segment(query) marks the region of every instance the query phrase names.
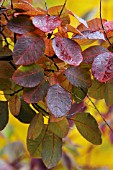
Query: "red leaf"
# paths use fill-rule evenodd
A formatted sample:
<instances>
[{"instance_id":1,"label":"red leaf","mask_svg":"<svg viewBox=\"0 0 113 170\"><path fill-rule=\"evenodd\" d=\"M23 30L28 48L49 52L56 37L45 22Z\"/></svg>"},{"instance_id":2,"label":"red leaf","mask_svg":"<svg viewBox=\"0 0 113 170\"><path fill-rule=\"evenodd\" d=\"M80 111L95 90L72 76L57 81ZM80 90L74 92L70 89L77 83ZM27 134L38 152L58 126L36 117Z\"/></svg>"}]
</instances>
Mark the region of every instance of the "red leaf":
<instances>
[{"instance_id":1,"label":"red leaf","mask_svg":"<svg viewBox=\"0 0 113 170\"><path fill-rule=\"evenodd\" d=\"M61 17L56 16L52 16L38 15L39 16L35 16L32 21L33 21L34 26L38 28L44 32L49 32L49 33L53 32L54 29L61 25L61 21L63 21L59 18Z\"/></svg>"},{"instance_id":2,"label":"red leaf","mask_svg":"<svg viewBox=\"0 0 113 170\"><path fill-rule=\"evenodd\" d=\"M42 81L39 85L33 88L24 89L23 96L25 102L30 103L36 103L43 99L46 95L47 93L47 91L49 87L49 83L46 81Z\"/></svg>"},{"instance_id":3,"label":"red leaf","mask_svg":"<svg viewBox=\"0 0 113 170\"><path fill-rule=\"evenodd\" d=\"M52 44L53 48L53 49L58 57L60 59L66 62L71 65L77 66L80 65L81 61L82 63L83 58L81 53L81 49L79 45L79 44L72 40L67 38L55 37L53 40Z\"/></svg>"},{"instance_id":4,"label":"red leaf","mask_svg":"<svg viewBox=\"0 0 113 170\"><path fill-rule=\"evenodd\" d=\"M113 78L113 53L109 52L105 52L105 53L98 55L94 60L92 66L92 73L97 80L101 82L105 82Z\"/></svg>"},{"instance_id":5,"label":"red leaf","mask_svg":"<svg viewBox=\"0 0 113 170\"><path fill-rule=\"evenodd\" d=\"M32 21L31 21L29 16L19 15L18 17L14 18L11 19L8 24L8 28L13 32L20 34L25 34L27 32L32 32L35 28L32 23Z\"/></svg>"},{"instance_id":6,"label":"red leaf","mask_svg":"<svg viewBox=\"0 0 113 170\"><path fill-rule=\"evenodd\" d=\"M88 28L86 27L82 24L81 24L76 28L78 29L82 32L83 31L90 30L91 32L100 31L98 30L103 30L102 27L101 21L100 18L95 18L87 22L88 26ZM102 20L103 24L107 21L105 19Z\"/></svg>"},{"instance_id":7,"label":"red leaf","mask_svg":"<svg viewBox=\"0 0 113 170\"><path fill-rule=\"evenodd\" d=\"M113 31L113 21L107 21L109 22L105 22L103 25L106 32L106 33L110 31Z\"/></svg>"},{"instance_id":8,"label":"red leaf","mask_svg":"<svg viewBox=\"0 0 113 170\"><path fill-rule=\"evenodd\" d=\"M48 91L47 98L47 105L49 109L54 116L55 117L60 117L65 116L70 109L71 107L71 101L72 103L71 99L70 94L65 90L58 84L54 84L56 85L51 86Z\"/></svg>"},{"instance_id":9,"label":"red leaf","mask_svg":"<svg viewBox=\"0 0 113 170\"><path fill-rule=\"evenodd\" d=\"M91 85L91 80L90 73L88 69L85 69L77 67L77 68L73 66L69 67L65 72L65 74L67 78L70 82L71 84L77 87L83 88L87 88L86 89L90 87Z\"/></svg>"},{"instance_id":10,"label":"red leaf","mask_svg":"<svg viewBox=\"0 0 113 170\"><path fill-rule=\"evenodd\" d=\"M42 80L44 77L44 72L42 68L36 64L31 64L33 65L25 66L20 66L14 73L12 77L12 79L16 82L14 83L21 85L19 86L28 87L34 87L38 85Z\"/></svg>"},{"instance_id":11,"label":"red leaf","mask_svg":"<svg viewBox=\"0 0 113 170\"><path fill-rule=\"evenodd\" d=\"M20 65L29 65L37 61L41 58L44 53L45 49L45 45L44 40L40 37L34 34L27 34L29 35L24 35L19 38L16 43L14 48L13 55L13 59L15 63L15 64Z\"/></svg>"},{"instance_id":12,"label":"red leaf","mask_svg":"<svg viewBox=\"0 0 113 170\"><path fill-rule=\"evenodd\" d=\"M94 45L96 46L92 46L83 51L82 55L83 53L84 62L90 64L92 64L94 60L94 58L100 54L107 52L108 52L107 48L104 47L99 45Z\"/></svg>"}]
</instances>

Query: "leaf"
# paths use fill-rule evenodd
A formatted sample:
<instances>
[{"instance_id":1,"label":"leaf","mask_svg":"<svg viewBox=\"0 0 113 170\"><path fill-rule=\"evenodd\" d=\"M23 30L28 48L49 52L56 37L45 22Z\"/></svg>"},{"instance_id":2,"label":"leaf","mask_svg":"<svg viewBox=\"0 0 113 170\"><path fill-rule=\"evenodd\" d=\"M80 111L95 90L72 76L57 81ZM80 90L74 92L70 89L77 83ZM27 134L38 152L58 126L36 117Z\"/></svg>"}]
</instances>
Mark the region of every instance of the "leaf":
<instances>
[{"instance_id":1,"label":"leaf","mask_svg":"<svg viewBox=\"0 0 113 170\"><path fill-rule=\"evenodd\" d=\"M61 21L60 17L56 16L41 15L38 15L34 17L32 21L34 26L38 28L44 32L46 32L50 33L54 31L54 29L55 29L59 26L61 25Z\"/></svg>"},{"instance_id":2,"label":"leaf","mask_svg":"<svg viewBox=\"0 0 113 170\"><path fill-rule=\"evenodd\" d=\"M79 17L71 11L69 10L68 9L68 13L74 17L87 28L88 28L87 22L83 19Z\"/></svg>"},{"instance_id":3,"label":"leaf","mask_svg":"<svg viewBox=\"0 0 113 170\"><path fill-rule=\"evenodd\" d=\"M0 60L5 60L3 62L6 60L6 63L8 58L10 60L12 57L12 52L7 46L3 46L5 47L0 48ZM2 61L0 61L0 62L1 62ZM8 62L8 64L9 64L9 63Z\"/></svg>"},{"instance_id":4,"label":"leaf","mask_svg":"<svg viewBox=\"0 0 113 170\"><path fill-rule=\"evenodd\" d=\"M113 105L113 84L109 82L108 81L105 85L104 94L103 93L105 101L107 105L108 106L109 106Z\"/></svg>"},{"instance_id":5,"label":"leaf","mask_svg":"<svg viewBox=\"0 0 113 170\"><path fill-rule=\"evenodd\" d=\"M44 122L44 120L42 114L39 113L37 114L36 115L31 122L29 127L28 130L28 139L30 139L35 140L40 134L43 128Z\"/></svg>"},{"instance_id":6,"label":"leaf","mask_svg":"<svg viewBox=\"0 0 113 170\"><path fill-rule=\"evenodd\" d=\"M62 155L62 139L55 135L55 134L48 131L47 131L44 139L42 143L42 149L43 147L42 154L42 159L44 163L48 169L53 167L56 166L56 165L60 159Z\"/></svg>"},{"instance_id":7,"label":"leaf","mask_svg":"<svg viewBox=\"0 0 113 170\"><path fill-rule=\"evenodd\" d=\"M14 69L10 64L8 61L0 61L0 78L11 78L13 73L14 73L15 70Z\"/></svg>"},{"instance_id":8,"label":"leaf","mask_svg":"<svg viewBox=\"0 0 113 170\"><path fill-rule=\"evenodd\" d=\"M76 103L79 103L86 97L88 89L84 89L82 90L81 88L74 86L72 88L72 94L73 98Z\"/></svg>"},{"instance_id":9,"label":"leaf","mask_svg":"<svg viewBox=\"0 0 113 170\"><path fill-rule=\"evenodd\" d=\"M11 86L11 80L8 78L0 78L0 90L2 91L9 90Z\"/></svg>"},{"instance_id":10,"label":"leaf","mask_svg":"<svg viewBox=\"0 0 113 170\"><path fill-rule=\"evenodd\" d=\"M30 123L32 119L33 119L36 114L34 110L25 102L23 101L25 100L21 99L21 105L20 112L18 116L15 116L15 118L17 118L20 122L25 123Z\"/></svg>"},{"instance_id":11,"label":"leaf","mask_svg":"<svg viewBox=\"0 0 113 170\"><path fill-rule=\"evenodd\" d=\"M52 46L52 40L50 39L45 39L45 44L46 48L45 51L45 55L50 56L48 57L52 57L54 54L54 52Z\"/></svg>"},{"instance_id":12,"label":"leaf","mask_svg":"<svg viewBox=\"0 0 113 170\"><path fill-rule=\"evenodd\" d=\"M92 82L92 86L88 89L88 92L89 96L94 98L95 99L103 99L104 97L105 88L105 84L103 83L101 83L94 79Z\"/></svg>"},{"instance_id":13,"label":"leaf","mask_svg":"<svg viewBox=\"0 0 113 170\"><path fill-rule=\"evenodd\" d=\"M94 58L100 54L107 52L108 52L108 49L102 46L98 45L93 45L95 46L92 46L83 51L82 56L83 54L83 60L84 58L83 62L90 64L92 64L94 60Z\"/></svg>"},{"instance_id":14,"label":"leaf","mask_svg":"<svg viewBox=\"0 0 113 170\"><path fill-rule=\"evenodd\" d=\"M25 34L25 33L34 31L35 27L33 26L32 21L31 21L29 16L25 15L20 15L16 17L11 19L8 24L9 25L7 25L9 29L13 32L20 34Z\"/></svg>"},{"instance_id":15,"label":"leaf","mask_svg":"<svg viewBox=\"0 0 113 170\"><path fill-rule=\"evenodd\" d=\"M56 122L58 121L54 122L50 122L48 126L48 130L52 132L56 135L61 138L63 138L68 134L69 128L69 124L66 118L61 119L63 120Z\"/></svg>"},{"instance_id":16,"label":"leaf","mask_svg":"<svg viewBox=\"0 0 113 170\"><path fill-rule=\"evenodd\" d=\"M113 21L107 21L109 22L105 22L103 25L106 32L107 33L111 31L113 31Z\"/></svg>"},{"instance_id":17,"label":"leaf","mask_svg":"<svg viewBox=\"0 0 113 170\"><path fill-rule=\"evenodd\" d=\"M26 66L22 66L18 67L18 68L14 73L12 77L12 78L16 84L17 84L24 87L33 87L37 86L43 79L44 77L44 71L40 66L36 64L31 64L33 65Z\"/></svg>"},{"instance_id":18,"label":"leaf","mask_svg":"<svg viewBox=\"0 0 113 170\"><path fill-rule=\"evenodd\" d=\"M86 89L90 87L91 85L91 79L89 70L84 68L83 70L83 68L79 68L72 66L68 68L65 72L65 74L68 80L69 80L71 84L77 87L82 88L86 88Z\"/></svg>"},{"instance_id":19,"label":"leaf","mask_svg":"<svg viewBox=\"0 0 113 170\"><path fill-rule=\"evenodd\" d=\"M73 117L76 113L80 112L84 112L85 111L87 107L85 105L83 101L80 103L78 103L74 102L71 107L71 108L68 113L67 117Z\"/></svg>"},{"instance_id":20,"label":"leaf","mask_svg":"<svg viewBox=\"0 0 113 170\"><path fill-rule=\"evenodd\" d=\"M58 84L54 84L56 85L51 86L48 91L47 96L47 105L49 109L54 116L54 117L58 118L56 117L61 117L66 115L69 110L70 110L72 100L71 102L71 99L70 94L65 90Z\"/></svg>"},{"instance_id":21,"label":"leaf","mask_svg":"<svg viewBox=\"0 0 113 170\"><path fill-rule=\"evenodd\" d=\"M70 18L68 12L68 10L66 9L67 8L62 5L58 5L60 6L54 6L48 9L48 14L54 16L59 16L60 14L60 19L61 17L62 21L61 25L65 26L66 24L70 24ZM61 10L63 9L63 11ZM62 14L61 12L62 11Z\"/></svg>"},{"instance_id":22,"label":"leaf","mask_svg":"<svg viewBox=\"0 0 113 170\"><path fill-rule=\"evenodd\" d=\"M17 95L15 95L11 97L9 101L9 108L11 113L15 116L16 116L20 113L21 103L20 97Z\"/></svg>"},{"instance_id":23,"label":"leaf","mask_svg":"<svg viewBox=\"0 0 113 170\"><path fill-rule=\"evenodd\" d=\"M96 40L105 40L104 35L104 34L98 31L92 32L88 31L84 31L80 33L82 33L82 35L78 34L73 35L73 40L74 40L80 44L81 45L87 45L92 43Z\"/></svg>"},{"instance_id":24,"label":"leaf","mask_svg":"<svg viewBox=\"0 0 113 170\"><path fill-rule=\"evenodd\" d=\"M6 101L0 101L0 131L4 129L8 122L9 117L8 108L8 102Z\"/></svg>"},{"instance_id":25,"label":"leaf","mask_svg":"<svg viewBox=\"0 0 113 170\"><path fill-rule=\"evenodd\" d=\"M74 119L74 122L78 130L83 137L87 140L93 144L98 145L100 145L102 143L101 134L100 129L99 131L98 125L96 121L93 116L90 113L80 112L78 113L77 113Z\"/></svg>"},{"instance_id":26,"label":"leaf","mask_svg":"<svg viewBox=\"0 0 113 170\"><path fill-rule=\"evenodd\" d=\"M55 37L53 40L52 44L53 48L53 49L58 57L60 59L66 62L71 65L77 66L81 64L80 63L84 60L83 59L81 52L81 47L74 41L70 39L66 38L59 37Z\"/></svg>"},{"instance_id":27,"label":"leaf","mask_svg":"<svg viewBox=\"0 0 113 170\"><path fill-rule=\"evenodd\" d=\"M40 134L38 135L40 136L36 136L38 137L34 140L30 138L29 137L28 135L27 139L27 148L29 152L32 157L40 158L41 157L42 147L42 142L44 139L46 133L47 127L44 125L42 130Z\"/></svg>"},{"instance_id":28,"label":"leaf","mask_svg":"<svg viewBox=\"0 0 113 170\"><path fill-rule=\"evenodd\" d=\"M109 52L104 52L106 53L103 53L97 56L94 60L92 66L92 73L97 80L101 82L105 82L111 80L109 79L113 78L113 53Z\"/></svg>"},{"instance_id":29,"label":"leaf","mask_svg":"<svg viewBox=\"0 0 113 170\"><path fill-rule=\"evenodd\" d=\"M87 27L82 24L80 24L77 28L78 30L82 32L85 31L90 30L92 32L98 31L101 30L99 31L103 30L102 27L102 26L100 18L94 18L94 19L87 21L88 27ZM102 20L103 25L106 21L105 19L102 19Z\"/></svg>"},{"instance_id":30,"label":"leaf","mask_svg":"<svg viewBox=\"0 0 113 170\"><path fill-rule=\"evenodd\" d=\"M14 47L13 56L14 63L18 65L28 65L32 64L40 59L44 53L45 48L45 44L43 39L40 37L34 34L26 34L28 35L24 35L19 38L16 43Z\"/></svg>"},{"instance_id":31,"label":"leaf","mask_svg":"<svg viewBox=\"0 0 113 170\"><path fill-rule=\"evenodd\" d=\"M28 103L36 103L43 99L46 95L49 87L49 85L48 81L44 81L46 80L43 81L37 86L33 88L28 88L24 89L23 96L24 100Z\"/></svg>"}]
</instances>

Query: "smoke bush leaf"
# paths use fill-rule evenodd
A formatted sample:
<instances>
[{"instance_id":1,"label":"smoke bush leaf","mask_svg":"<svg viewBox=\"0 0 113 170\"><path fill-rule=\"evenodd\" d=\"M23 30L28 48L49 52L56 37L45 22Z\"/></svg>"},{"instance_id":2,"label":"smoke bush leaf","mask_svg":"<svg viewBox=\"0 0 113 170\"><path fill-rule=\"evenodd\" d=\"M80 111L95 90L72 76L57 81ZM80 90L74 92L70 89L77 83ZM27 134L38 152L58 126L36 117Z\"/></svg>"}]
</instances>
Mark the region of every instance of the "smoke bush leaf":
<instances>
[{"instance_id":1,"label":"smoke bush leaf","mask_svg":"<svg viewBox=\"0 0 113 170\"><path fill-rule=\"evenodd\" d=\"M31 122L29 127L28 130L28 139L32 139L35 140L40 134L43 128L44 122L44 120L42 114L39 113L37 114L36 115Z\"/></svg>"},{"instance_id":2,"label":"smoke bush leaf","mask_svg":"<svg viewBox=\"0 0 113 170\"><path fill-rule=\"evenodd\" d=\"M20 113L21 103L20 97L16 95L15 95L11 97L9 101L9 108L11 113L15 116L16 116Z\"/></svg>"},{"instance_id":3,"label":"smoke bush leaf","mask_svg":"<svg viewBox=\"0 0 113 170\"><path fill-rule=\"evenodd\" d=\"M12 78L16 84L17 84L24 87L34 87L36 86L43 80L44 76L44 71L40 66L36 64L31 64L33 65L25 66L20 66L14 73L12 77Z\"/></svg>"},{"instance_id":4,"label":"smoke bush leaf","mask_svg":"<svg viewBox=\"0 0 113 170\"><path fill-rule=\"evenodd\" d=\"M94 60L94 58L100 54L107 52L108 52L108 49L104 47L99 45L94 45L96 46L92 46L83 51L82 56L83 54L83 59L85 60L83 60L85 63L92 64Z\"/></svg>"},{"instance_id":5,"label":"smoke bush leaf","mask_svg":"<svg viewBox=\"0 0 113 170\"><path fill-rule=\"evenodd\" d=\"M105 101L107 105L108 106L109 106L113 105L113 84L111 82L107 82L105 85L104 96Z\"/></svg>"},{"instance_id":6,"label":"smoke bush leaf","mask_svg":"<svg viewBox=\"0 0 113 170\"><path fill-rule=\"evenodd\" d=\"M47 166L45 167L51 168L55 166L58 162L60 159L62 155L62 139L57 136L53 133L49 131L47 131L44 139L42 143L42 149L43 147L42 154L42 159L44 163Z\"/></svg>"},{"instance_id":7,"label":"smoke bush leaf","mask_svg":"<svg viewBox=\"0 0 113 170\"><path fill-rule=\"evenodd\" d=\"M32 21L33 21L34 26L38 28L44 32L48 32L49 33L53 32L54 29L61 25L61 21L60 17L56 16L41 15L37 15L39 16L35 16Z\"/></svg>"},{"instance_id":8,"label":"smoke bush leaf","mask_svg":"<svg viewBox=\"0 0 113 170\"><path fill-rule=\"evenodd\" d=\"M28 65L32 64L40 59L44 53L45 48L45 44L43 39L40 37L34 34L26 34L28 35L24 35L19 38L16 43L14 47L13 56L14 63L18 65Z\"/></svg>"},{"instance_id":9,"label":"smoke bush leaf","mask_svg":"<svg viewBox=\"0 0 113 170\"><path fill-rule=\"evenodd\" d=\"M68 38L56 37L53 40L52 44L53 48L53 49L58 57L60 59L66 62L71 65L78 66L79 66L82 61L83 61L83 58L81 52L81 46L80 48L79 44L72 40Z\"/></svg>"},{"instance_id":10,"label":"smoke bush leaf","mask_svg":"<svg viewBox=\"0 0 113 170\"><path fill-rule=\"evenodd\" d=\"M23 95L24 101L26 101L28 103L36 103L43 99L46 95L49 87L49 85L48 81L44 81L46 80L43 81L37 86L33 88L28 88L24 89Z\"/></svg>"},{"instance_id":11,"label":"smoke bush leaf","mask_svg":"<svg viewBox=\"0 0 113 170\"><path fill-rule=\"evenodd\" d=\"M104 52L106 53L103 53L97 56L94 60L92 66L92 73L97 80L101 82L104 82L108 81L113 78L113 53L109 52Z\"/></svg>"},{"instance_id":12,"label":"smoke bush leaf","mask_svg":"<svg viewBox=\"0 0 113 170\"><path fill-rule=\"evenodd\" d=\"M65 72L65 74L67 78L70 82L71 84L77 87L83 88L87 88L86 89L90 87L91 85L91 79L89 70L84 68L85 69L81 68L72 66L68 68Z\"/></svg>"},{"instance_id":13,"label":"smoke bush leaf","mask_svg":"<svg viewBox=\"0 0 113 170\"><path fill-rule=\"evenodd\" d=\"M47 96L47 105L49 109L54 116L55 117L61 117L67 114L67 113L70 109L71 107L71 103L72 101L69 93L65 90L58 84L54 84L56 85L51 86L48 91Z\"/></svg>"},{"instance_id":14,"label":"smoke bush leaf","mask_svg":"<svg viewBox=\"0 0 113 170\"><path fill-rule=\"evenodd\" d=\"M69 128L69 124L66 118L62 119L61 121L51 122L49 124L48 129L56 135L61 138L63 138L68 134Z\"/></svg>"},{"instance_id":15,"label":"smoke bush leaf","mask_svg":"<svg viewBox=\"0 0 113 170\"><path fill-rule=\"evenodd\" d=\"M29 16L21 15L17 16L16 18L12 18L9 22L7 26L8 26L9 29L13 32L20 34L25 34L25 33L34 31L35 27L33 26L32 21L31 21Z\"/></svg>"},{"instance_id":16,"label":"smoke bush leaf","mask_svg":"<svg viewBox=\"0 0 113 170\"><path fill-rule=\"evenodd\" d=\"M98 125L96 121L93 116L89 113L84 112L80 112L76 114L74 120L74 122L78 130L83 137L90 142L96 145L100 145L102 143L101 134L100 129L99 131Z\"/></svg>"},{"instance_id":17,"label":"smoke bush leaf","mask_svg":"<svg viewBox=\"0 0 113 170\"><path fill-rule=\"evenodd\" d=\"M8 122L9 115L8 110L8 102L6 101L0 101L0 131L3 130Z\"/></svg>"}]
</instances>

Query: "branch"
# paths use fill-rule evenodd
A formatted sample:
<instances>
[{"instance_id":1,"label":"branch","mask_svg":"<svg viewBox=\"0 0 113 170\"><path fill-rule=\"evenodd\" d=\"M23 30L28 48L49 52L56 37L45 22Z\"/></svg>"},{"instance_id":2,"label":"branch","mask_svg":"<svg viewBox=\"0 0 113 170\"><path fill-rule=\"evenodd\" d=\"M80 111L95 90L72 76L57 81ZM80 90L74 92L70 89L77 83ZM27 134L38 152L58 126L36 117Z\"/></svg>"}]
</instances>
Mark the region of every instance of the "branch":
<instances>
[{"instance_id":1,"label":"branch","mask_svg":"<svg viewBox=\"0 0 113 170\"><path fill-rule=\"evenodd\" d=\"M108 42L112 49L113 51L113 46L108 37L105 30L102 20L102 11L101 13L102 9L102 0L100 0L100 19L102 28L105 36Z\"/></svg>"},{"instance_id":2,"label":"branch","mask_svg":"<svg viewBox=\"0 0 113 170\"><path fill-rule=\"evenodd\" d=\"M111 127L104 118L94 103L91 99L85 92L82 88L81 89L86 96L92 104L97 112L98 112L101 117L105 123L109 128L113 133L113 129Z\"/></svg>"},{"instance_id":3,"label":"branch","mask_svg":"<svg viewBox=\"0 0 113 170\"><path fill-rule=\"evenodd\" d=\"M67 1L68 0L65 0L65 1L61 10L59 16L60 17L66 5Z\"/></svg>"}]
</instances>

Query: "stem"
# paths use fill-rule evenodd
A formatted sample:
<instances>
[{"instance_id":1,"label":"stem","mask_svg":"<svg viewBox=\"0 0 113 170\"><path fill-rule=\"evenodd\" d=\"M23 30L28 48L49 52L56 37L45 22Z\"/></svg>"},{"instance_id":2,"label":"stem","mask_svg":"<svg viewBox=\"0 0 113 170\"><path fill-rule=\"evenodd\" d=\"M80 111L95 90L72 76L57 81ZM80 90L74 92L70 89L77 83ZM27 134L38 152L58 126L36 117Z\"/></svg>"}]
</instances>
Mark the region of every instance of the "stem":
<instances>
[{"instance_id":1,"label":"stem","mask_svg":"<svg viewBox=\"0 0 113 170\"><path fill-rule=\"evenodd\" d=\"M102 9L102 0L100 0L100 19L102 28L105 36L108 42L112 49L113 51L113 46L108 37L105 30L102 20L102 11L101 13Z\"/></svg>"},{"instance_id":2,"label":"stem","mask_svg":"<svg viewBox=\"0 0 113 170\"><path fill-rule=\"evenodd\" d=\"M106 120L104 118L94 103L91 99L85 92L82 88L81 89L86 96L92 104L97 112L98 112L101 117L105 123L109 128L113 133L113 130Z\"/></svg>"},{"instance_id":3,"label":"stem","mask_svg":"<svg viewBox=\"0 0 113 170\"><path fill-rule=\"evenodd\" d=\"M65 1L61 10L59 16L60 17L66 5L67 1L68 0L65 0Z\"/></svg>"},{"instance_id":4,"label":"stem","mask_svg":"<svg viewBox=\"0 0 113 170\"><path fill-rule=\"evenodd\" d=\"M48 16L48 8L46 0L44 0L45 5L47 14Z\"/></svg>"}]
</instances>

